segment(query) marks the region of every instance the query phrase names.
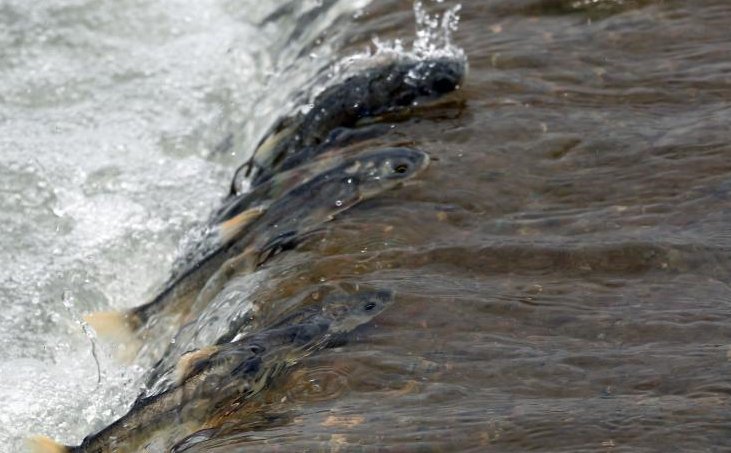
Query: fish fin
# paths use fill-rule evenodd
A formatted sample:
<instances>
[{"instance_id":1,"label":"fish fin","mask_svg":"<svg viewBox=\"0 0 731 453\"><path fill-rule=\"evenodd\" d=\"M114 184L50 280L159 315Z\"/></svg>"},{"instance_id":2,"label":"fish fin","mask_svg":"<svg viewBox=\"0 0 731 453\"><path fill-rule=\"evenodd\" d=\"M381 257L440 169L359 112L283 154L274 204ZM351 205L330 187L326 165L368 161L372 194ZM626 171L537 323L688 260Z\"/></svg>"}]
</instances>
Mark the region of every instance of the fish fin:
<instances>
[{"instance_id":1,"label":"fish fin","mask_svg":"<svg viewBox=\"0 0 731 453\"><path fill-rule=\"evenodd\" d=\"M242 212L218 225L219 240L223 243L228 243L241 233L244 229L265 212L265 207L258 206Z\"/></svg>"},{"instance_id":2,"label":"fish fin","mask_svg":"<svg viewBox=\"0 0 731 453\"><path fill-rule=\"evenodd\" d=\"M94 330L100 338L104 338L118 345L118 349L116 355L117 359L125 363L131 362L136 356L142 345L141 339L138 336L135 328L136 322L133 314L128 312L110 311L105 312L95 312L84 315L84 319Z\"/></svg>"},{"instance_id":3,"label":"fish fin","mask_svg":"<svg viewBox=\"0 0 731 453\"><path fill-rule=\"evenodd\" d=\"M221 271L225 273L226 277L229 279L235 274L244 272L248 273L254 271L256 267L256 260L257 256L256 249L250 246L241 253L240 254L228 259L221 267Z\"/></svg>"},{"instance_id":4,"label":"fish fin","mask_svg":"<svg viewBox=\"0 0 731 453\"><path fill-rule=\"evenodd\" d=\"M250 161L241 165L235 170L230 187L228 198L235 197L245 192L242 190L243 182L243 178L250 174L253 163Z\"/></svg>"},{"instance_id":5,"label":"fish fin","mask_svg":"<svg viewBox=\"0 0 731 453\"><path fill-rule=\"evenodd\" d=\"M179 360L175 370L175 379L178 384L182 384L195 370L196 366L209 358L220 349L216 346L208 346L198 350L185 353Z\"/></svg>"},{"instance_id":6,"label":"fish fin","mask_svg":"<svg viewBox=\"0 0 731 453\"><path fill-rule=\"evenodd\" d=\"M272 156L270 155L273 151L283 140L286 136L290 136L296 129L296 125L289 125L276 132L265 139L256 149L253 154L252 161L259 166L263 168L262 161L267 163L267 166L276 160L277 156Z\"/></svg>"},{"instance_id":7,"label":"fish fin","mask_svg":"<svg viewBox=\"0 0 731 453\"><path fill-rule=\"evenodd\" d=\"M94 312L86 314L83 318L95 331L99 336L109 338L116 341L122 341L134 337L135 331L133 324L129 318L130 314L126 312L114 311L104 311L100 312Z\"/></svg>"},{"instance_id":8,"label":"fish fin","mask_svg":"<svg viewBox=\"0 0 731 453\"><path fill-rule=\"evenodd\" d=\"M377 116L368 116L361 118L357 119L355 126L356 128L361 127L368 127L378 123L383 122L387 119L386 115L381 115Z\"/></svg>"},{"instance_id":9,"label":"fish fin","mask_svg":"<svg viewBox=\"0 0 731 453\"><path fill-rule=\"evenodd\" d=\"M71 451L68 447L61 444L46 436L33 436L26 439L27 450L31 453L67 453Z\"/></svg>"}]
</instances>

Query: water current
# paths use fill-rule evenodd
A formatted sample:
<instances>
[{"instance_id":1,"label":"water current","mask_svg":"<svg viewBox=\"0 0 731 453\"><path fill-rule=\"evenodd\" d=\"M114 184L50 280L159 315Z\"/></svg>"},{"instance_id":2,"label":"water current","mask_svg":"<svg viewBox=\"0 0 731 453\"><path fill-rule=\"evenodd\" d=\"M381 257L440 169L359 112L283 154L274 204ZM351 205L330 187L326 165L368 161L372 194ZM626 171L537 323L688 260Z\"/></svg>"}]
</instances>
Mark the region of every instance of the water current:
<instances>
[{"instance_id":1,"label":"water current","mask_svg":"<svg viewBox=\"0 0 731 453\"><path fill-rule=\"evenodd\" d=\"M731 383L731 128L731 5L725 0L472 0L414 3L410 1L183 1L1 0L0 5L0 387L0 451L22 451L24 436L41 433L71 445L123 415L139 392L150 357L120 362L115 345L98 340L81 316L89 311L131 308L148 300L200 237L201 226L226 193L234 170L278 117L308 106L314 95L341 75L389 54L458 54L462 48L470 64L465 86L442 102L388 121L390 132L369 142L370 147L410 144L431 155L430 167L413 181L351 208L252 275L234 280L199 318L193 334L177 338L199 346L217 335L221 320L248 306L265 319L324 284L370 285L395 290L395 302L341 345L303 359L213 435L188 451L728 451ZM246 305L232 305L233 293L246 295Z\"/></svg>"}]
</instances>

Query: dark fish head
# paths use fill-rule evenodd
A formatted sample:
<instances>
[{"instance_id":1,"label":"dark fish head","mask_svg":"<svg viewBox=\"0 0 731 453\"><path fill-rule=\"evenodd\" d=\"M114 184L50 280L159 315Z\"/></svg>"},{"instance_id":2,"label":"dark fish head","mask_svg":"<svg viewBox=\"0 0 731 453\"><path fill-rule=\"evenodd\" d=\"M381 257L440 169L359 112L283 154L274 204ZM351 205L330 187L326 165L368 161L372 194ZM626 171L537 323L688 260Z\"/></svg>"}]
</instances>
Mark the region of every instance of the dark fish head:
<instances>
[{"instance_id":1,"label":"dark fish head","mask_svg":"<svg viewBox=\"0 0 731 453\"><path fill-rule=\"evenodd\" d=\"M461 85L464 79L466 71L466 63L464 59L452 58L429 58L421 60L409 60L400 62L390 66L388 71L384 71L375 81L372 85L371 91L381 94L373 97L380 102L372 102L370 106L372 111L378 114L397 110L437 99L458 89Z\"/></svg>"},{"instance_id":2,"label":"dark fish head","mask_svg":"<svg viewBox=\"0 0 731 453\"><path fill-rule=\"evenodd\" d=\"M358 302L353 310L360 316L371 318L383 311L394 299L394 291L385 289L380 289L376 290L365 290L359 291L356 295Z\"/></svg>"},{"instance_id":3,"label":"dark fish head","mask_svg":"<svg viewBox=\"0 0 731 453\"><path fill-rule=\"evenodd\" d=\"M408 73L406 83L416 88L418 97L429 98L436 98L442 96L458 89L462 82L466 71L465 62L461 60L444 58L440 59L429 59L418 62Z\"/></svg>"},{"instance_id":4,"label":"dark fish head","mask_svg":"<svg viewBox=\"0 0 731 453\"><path fill-rule=\"evenodd\" d=\"M301 226L305 219L322 219L344 210L365 199L376 195L397 185L415 176L427 167L429 160L428 154L418 150L407 148L387 148L362 153L347 159L344 163L311 178L311 180L291 190L269 210L270 217L275 219L281 230L283 222L280 218L287 218Z\"/></svg>"},{"instance_id":5,"label":"dark fish head","mask_svg":"<svg viewBox=\"0 0 731 453\"><path fill-rule=\"evenodd\" d=\"M332 319L330 329L331 333L346 333L363 324L368 322L380 313L391 304L394 299L394 291L382 289L374 290L369 290L361 289L349 294L336 293L327 298L323 304L323 311L326 316Z\"/></svg>"},{"instance_id":6,"label":"dark fish head","mask_svg":"<svg viewBox=\"0 0 731 453\"><path fill-rule=\"evenodd\" d=\"M251 364L256 363L267 350L267 345L258 338L235 343L230 343L223 346L207 361L203 368L209 375L229 376L238 374L243 375L251 371Z\"/></svg>"},{"instance_id":7,"label":"dark fish head","mask_svg":"<svg viewBox=\"0 0 731 453\"><path fill-rule=\"evenodd\" d=\"M358 179L360 192L363 197L367 198L389 189L404 181L411 179L423 171L429 165L429 156L422 151L409 148L386 148L361 154L353 159L353 163L346 168L346 172Z\"/></svg>"}]
</instances>

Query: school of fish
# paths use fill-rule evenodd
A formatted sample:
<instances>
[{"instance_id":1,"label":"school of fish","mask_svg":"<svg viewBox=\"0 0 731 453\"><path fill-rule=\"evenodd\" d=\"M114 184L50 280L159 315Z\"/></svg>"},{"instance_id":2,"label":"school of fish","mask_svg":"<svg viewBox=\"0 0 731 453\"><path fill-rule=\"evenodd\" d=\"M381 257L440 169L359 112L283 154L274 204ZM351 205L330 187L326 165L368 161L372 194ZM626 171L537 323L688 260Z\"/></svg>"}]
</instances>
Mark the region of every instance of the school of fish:
<instances>
[{"instance_id":1,"label":"school of fish","mask_svg":"<svg viewBox=\"0 0 731 453\"><path fill-rule=\"evenodd\" d=\"M412 115L416 106L438 99L460 88L467 68L464 61L448 58L421 59L402 57L359 72L329 87L315 97L312 109L279 119L256 148L250 159L235 171L230 192L208 221L208 234L195 259L181 263L160 292L149 302L123 313L91 313L85 318L101 337L123 344L132 357L164 325L167 330L183 332L235 276L255 273L273 257L295 248L301 239L342 212L414 178L427 168L431 157L421 150L403 146L380 148L350 146L381 134L393 115ZM147 372L144 390L125 415L97 433L90 434L77 446L63 446L44 436L28 439L32 452L104 452L181 451L215 431L228 414L233 413L299 360L331 345L347 342L347 334L379 314L394 301L394 292L386 288L368 288L329 284L314 288L326 296L295 303L290 310L252 330L245 322L232 322L228 330L209 345L193 350L183 350L182 342L171 342L158 362Z\"/></svg>"}]
</instances>

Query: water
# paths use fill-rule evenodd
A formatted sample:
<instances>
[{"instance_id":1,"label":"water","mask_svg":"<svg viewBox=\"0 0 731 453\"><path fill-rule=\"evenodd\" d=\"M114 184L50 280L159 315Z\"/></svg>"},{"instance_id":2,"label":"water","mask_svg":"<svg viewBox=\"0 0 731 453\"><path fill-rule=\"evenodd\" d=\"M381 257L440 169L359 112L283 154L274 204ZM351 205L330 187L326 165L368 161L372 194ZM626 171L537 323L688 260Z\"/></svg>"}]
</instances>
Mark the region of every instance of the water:
<instances>
[{"instance_id":1,"label":"water","mask_svg":"<svg viewBox=\"0 0 731 453\"><path fill-rule=\"evenodd\" d=\"M289 110L284 101L300 90L296 78L272 97L267 84L280 84L291 73L308 79L330 60L329 43L337 33L321 38L321 57L309 57L298 63L290 60L335 20L350 16L362 6L360 2L290 2L290 15L258 25L287 2L220 1L188 2L107 2L74 0L45 2L3 1L0 7L0 206L2 219L0 285L0 364L0 451L19 451L22 436L42 432L72 444L124 413L137 393L142 367L120 365L102 343L97 347L101 378L80 316L94 310L131 307L147 300L166 277L185 233L204 220L226 191L235 164L243 160L278 110ZM284 39L300 26L302 39L293 45ZM297 19L308 12L324 12L309 23Z\"/></svg>"},{"instance_id":2,"label":"water","mask_svg":"<svg viewBox=\"0 0 731 453\"><path fill-rule=\"evenodd\" d=\"M728 425L731 315L729 276L731 65L727 31L731 8L725 0L663 1L462 0L458 30L451 39L469 58L470 70L463 90L448 101L394 122L391 131L371 145L409 142L437 158L417 182L375 198L341 215L293 251L280 255L261 272L241 281L263 317L274 316L288 300L324 282L362 283L396 290L396 302L342 346L308 357L237 413L223 431L190 451L273 450L343 451L390 449L397 451L725 451L731 447ZM225 192L232 169L278 115L308 101L299 90L332 65L357 65L374 35L388 52L417 38L411 3L382 1L371 4L297 2L267 6L256 3L211 1L191 5L83 2L33 5L6 2L2 8L0 109L2 246L0 393L0 445L15 452L21 435L40 432L72 444L122 414L136 393L142 367L116 364L107 345L98 344L101 383L79 315L91 310L133 306L148 298L163 280L187 233L204 219ZM456 4L427 2L429 11L444 11ZM223 294L215 306L230 309ZM328 11L308 19L311 8Z\"/></svg>"}]
</instances>

